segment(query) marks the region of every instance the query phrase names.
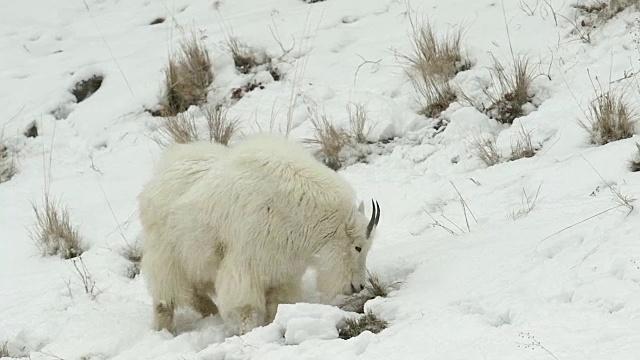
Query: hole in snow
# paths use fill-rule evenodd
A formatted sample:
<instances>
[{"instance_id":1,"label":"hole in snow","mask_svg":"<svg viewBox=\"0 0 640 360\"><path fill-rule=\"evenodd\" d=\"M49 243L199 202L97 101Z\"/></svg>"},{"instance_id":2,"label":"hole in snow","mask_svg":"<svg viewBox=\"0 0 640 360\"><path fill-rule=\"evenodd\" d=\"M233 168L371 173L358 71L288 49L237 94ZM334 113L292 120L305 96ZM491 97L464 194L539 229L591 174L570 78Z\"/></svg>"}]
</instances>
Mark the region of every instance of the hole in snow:
<instances>
[{"instance_id":1,"label":"hole in snow","mask_svg":"<svg viewBox=\"0 0 640 360\"><path fill-rule=\"evenodd\" d=\"M37 125L35 121L33 121L27 128L24 133L24 137L25 136L28 138L34 138L38 136L38 130Z\"/></svg>"},{"instance_id":2,"label":"hole in snow","mask_svg":"<svg viewBox=\"0 0 640 360\"><path fill-rule=\"evenodd\" d=\"M151 21L150 25L155 25L163 23L165 20L165 18L159 17L157 18L152 21Z\"/></svg>"},{"instance_id":3,"label":"hole in snow","mask_svg":"<svg viewBox=\"0 0 640 360\"><path fill-rule=\"evenodd\" d=\"M94 75L87 79L79 81L80 82L76 83L71 93L75 96L77 103L79 103L90 97L92 95L101 87L104 77L99 75Z\"/></svg>"}]
</instances>

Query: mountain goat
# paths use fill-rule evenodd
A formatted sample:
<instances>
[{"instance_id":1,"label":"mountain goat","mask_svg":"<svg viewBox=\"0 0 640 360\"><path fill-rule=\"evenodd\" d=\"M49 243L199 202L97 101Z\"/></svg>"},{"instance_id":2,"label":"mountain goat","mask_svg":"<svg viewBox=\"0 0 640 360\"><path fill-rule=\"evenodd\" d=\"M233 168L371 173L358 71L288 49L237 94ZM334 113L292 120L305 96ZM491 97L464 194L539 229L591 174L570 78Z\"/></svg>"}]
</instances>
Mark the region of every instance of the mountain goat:
<instances>
[{"instance_id":1,"label":"mountain goat","mask_svg":"<svg viewBox=\"0 0 640 360\"><path fill-rule=\"evenodd\" d=\"M318 289L328 297L362 291L365 280L366 259L380 214L379 206L374 201L371 219L364 217L363 202L356 208L354 189L336 173L314 159L304 148L282 137L273 135L253 135L231 148L213 144L198 143L174 146L169 149L153 177L138 196L140 217L143 229L143 258L141 266L153 299L156 329L173 330L173 316L176 306L191 306L204 316L219 312L231 334L243 334L254 328L272 322L279 304L301 301L302 276L318 254L322 254L323 270L318 272Z\"/></svg>"}]
</instances>

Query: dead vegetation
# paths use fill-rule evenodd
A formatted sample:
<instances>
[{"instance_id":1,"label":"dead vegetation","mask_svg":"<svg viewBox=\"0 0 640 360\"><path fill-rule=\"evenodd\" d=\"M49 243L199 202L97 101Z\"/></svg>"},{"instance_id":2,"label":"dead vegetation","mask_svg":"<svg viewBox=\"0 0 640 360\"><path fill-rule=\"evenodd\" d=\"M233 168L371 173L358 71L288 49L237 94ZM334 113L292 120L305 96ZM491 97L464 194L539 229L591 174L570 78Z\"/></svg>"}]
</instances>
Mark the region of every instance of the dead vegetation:
<instances>
[{"instance_id":1,"label":"dead vegetation","mask_svg":"<svg viewBox=\"0 0 640 360\"><path fill-rule=\"evenodd\" d=\"M633 157L629 162L628 166L630 171L635 172L636 172L640 171L640 144L636 143L637 152L635 153Z\"/></svg>"},{"instance_id":2,"label":"dead vegetation","mask_svg":"<svg viewBox=\"0 0 640 360\"><path fill-rule=\"evenodd\" d=\"M342 339L349 339L357 336L366 331L369 331L376 334L388 327L388 323L384 320L380 318L371 311L367 311L365 314L358 318L345 318L339 326L338 329L339 337Z\"/></svg>"},{"instance_id":3,"label":"dead vegetation","mask_svg":"<svg viewBox=\"0 0 640 360\"><path fill-rule=\"evenodd\" d=\"M638 115L631 107L627 101L623 93L617 93L611 90L600 93L590 104L586 116L586 120L579 120L580 125L590 134L590 140L592 144L603 145L612 142L632 137L635 132L635 126L638 120Z\"/></svg>"},{"instance_id":4,"label":"dead vegetation","mask_svg":"<svg viewBox=\"0 0 640 360\"><path fill-rule=\"evenodd\" d=\"M490 100L490 105L483 111L490 117L502 123L508 124L512 124L514 120L524 114L523 106L531 101L533 97L531 93L531 85L535 77L528 57L524 56L514 56L512 67L508 70L497 58L493 57L493 63L489 70L490 72L492 85L490 89L483 90Z\"/></svg>"},{"instance_id":5,"label":"dead vegetation","mask_svg":"<svg viewBox=\"0 0 640 360\"><path fill-rule=\"evenodd\" d=\"M6 146L0 142L0 184L4 182L8 181L17 173L17 169L15 157L14 153Z\"/></svg>"},{"instance_id":6,"label":"dead vegetation","mask_svg":"<svg viewBox=\"0 0 640 360\"><path fill-rule=\"evenodd\" d=\"M341 152L344 146L348 144L349 140L349 136L347 132L342 129L336 127L328 118L326 114L320 114L316 111L312 111L310 120L312 124L314 132L314 138L305 139L305 142L319 146L319 158L330 168L337 171L342 165Z\"/></svg>"},{"instance_id":7,"label":"dead vegetation","mask_svg":"<svg viewBox=\"0 0 640 360\"><path fill-rule=\"evenodd\" d=\"M8 349L8 341L4 341L0 347L0 358L7 358L11 356Z\"/></svg>"},{"instance_id":8,"label":"dead vegetation","mask_svg":"<svg viewBox=\"0 0 640 360\"><path fill-rule=\"evenodd\" d=\"M104 77L100 75L94 75L89 78L82 80L76 83L74 87L71 92L75 96L77 104L85 100L95 93L101 86L104 79Z\"/></svg>"},{"instance_id":9,"label":"dead vegetation","mask_svg":"<svg viewBox=\"0 0 640 360\"><path fill-rule=\"evenodd\" d=\"M35 223L30 235L32 239L43 255L47 256L58 255L64 259L70 259L81 255L84 251L81 237L78 231L71 223L69 212L67 208L54 201L47 192L45 193L43 206L32 205L35 216Z\"/></svg>"},{"instance_id":10,"label":"dead vegetation","mask_svg":"<svg viewBox=\"0 0 640 360\"><path fill-rule=\"evenodd\" d=\"M169 63L165 69L165 85L163 107L159 114L165 116L174 116L185 111L192 105L199 105L206 101L209 88L214 78L210 56L208 51L201 40L194 34L181 40L178 52L170 56Z\"/></svg>"},{"instance_id":11,"label":"dead vegetation","mask_svg":"<svg viewBox=\"0 0 640 360\"><path fill-rule=\"evenodd\" d=\"M72 259L72 263L75 270L76 275L81 282L83 286L85 294L89 296L91 300L96 300L97 298L102 292L97 286L95 281L92 276L85 264L81 256Z\"/></svg>"},{"instance_id":12,"label":"dead vegetation","mask_svg":"<svg viewBox=\"0 0 640 360\"><path fill-rule=\"evenodd\" d=\"M399 55L404 63L405 71L417 94L419 103L421 108L420 113L430 117L436 117L458 98L449 82L458 72L467 70L472 66L471 62L462 51L461 46L463 30L448 32L442 36L437 35L432 24L426 21L418 25L416 20L410 19L412 28L411 41L412 47L410 53Z\"/></svg>"},{"instance_id":13,"label":"dead vegetation","mask_svg":"<svg viewBox=\"0 0 640 360\"><path fill-rule=\"evenodd\" d=\"M122 248L121 254L124 258L130 262L130 264L127 269L127 277L131 279L135 278L136 276L140 274L140 265L143 255L142 248L137 240L136 242L132 243L127 243L123 249Z\"/></svg>"},{"instance_id":14,"label":"dead vegetation","mask_svg":"<svg viewBox=\"0 0 640 360\"><path fill-rule=\"evenodd\" d=\"M212 141L225 145L227 145L238 129L239 119L228 117L228 109L220 105L208 106L204 108L204 122L206 127L207 135L201 135L196 116L190 112L185 112L172 116L164 117L159 129L160 137L155 141L162 145L166 145L167 141L181 144L193 142L206 139Z\"/></svg>"},{"instance_id":15,"label":"dead vegetation","mask_svg":"<svg viewBox=\"0 0 640 360\"><path fill-rule=\"evenodd\" d=\"M474 150L474 154L482 161L488 166L492 166L500 163L502 158L500 152L497 147L496 140L496 136L479 136L471 140L471 144Z\"/></svg>"},{"instance_id":16,"label":"dead vegetation","mask_svg":"<svg viewBox=\"0 0 640 360\"><path fill-rule=\"evenodd\" d=\"M318 146L317 158L330 168L336 171L342 167L349 157L355 158L359 161L364 161L369 151L367 146L373 143L368 140L368 135L372 128L369 118L367 109L365 105L361 103L347 105L349 128L345 129L337 126L332 122L326 114L320 112L315 108L309 109L310 119L313 129L313 137L304 139L305 143L316 145ZM349 153L343 152L348 148L351 152Z\"/></svg>"},{"instance_id":17,"label":"dead vegetation","mask_svg":"<svg viewBox=\"0 0 640 360\"><path fill-rule=\"evenodd\" d=\"M534 156L538 150L537 146L533 144L532 136L532 132L526 130L522 124L516 142L512 142L511 149L511 153L510 160L513 161L524 158L529 158Z\"/></svg>"},{"instance_id":18,"label":"dead vegetation","mask_svg":"<svg viewBox=\"0 0 640 360\"><path fill-rule=\"evenodd\" d=\"M368 272L365 287L364 285L364 290L347 298L343 303L338 306L345 311L350 311L360 313L365 313L364 306L366 302L377 297L387 297L391 291L397 288L400 282L392 283L383 281L374 273Z\"/></svg>"},{"instance_id":19,"label":"dead vegetation","mask_svg":"<svg viewBox=\"0 0 640 360\"><path fill-rule=\"evenodd\" d=\"M228 110L222 106L218 105L208 107L204 110L208 131L210 141L214 141L223 145L228 145L229 142L238 129L239 120L235 118L230 118L228 115Z\"/></svg>"},{"instance_id":20,"label":"dead vegetation","mask_svg":"<svg viewBox=\"0 0 640 360\"><path fill-rule=\"evenodd\" d=\"M597 20L604 21L609 20L627 8L640 5L640 0L612 0L606 1L600 0L592 1L594 0L581 4L582 3L573 4L572 6L587 15L592 15L596 16Z\"/></svg>"}]
</instances>

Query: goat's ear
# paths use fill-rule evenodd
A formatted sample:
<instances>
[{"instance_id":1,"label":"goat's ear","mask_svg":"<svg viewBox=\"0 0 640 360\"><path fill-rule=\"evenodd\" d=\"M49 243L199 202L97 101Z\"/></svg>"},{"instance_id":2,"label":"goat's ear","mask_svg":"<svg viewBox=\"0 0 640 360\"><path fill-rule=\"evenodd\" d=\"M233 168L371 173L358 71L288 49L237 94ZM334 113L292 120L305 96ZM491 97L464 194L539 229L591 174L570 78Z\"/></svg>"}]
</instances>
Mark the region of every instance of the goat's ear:
<instances>
[{"instance_id":1,"label":"goat's ear","mask_svg":"<svg viewBox=\"0 0 640 360\"><path fill-rule=\"evenodd\" d=\"M358 212L360 212L363 216L364 214L364 205L363 201L361 201L358 207Z\"/></svg>"}]
</instances>

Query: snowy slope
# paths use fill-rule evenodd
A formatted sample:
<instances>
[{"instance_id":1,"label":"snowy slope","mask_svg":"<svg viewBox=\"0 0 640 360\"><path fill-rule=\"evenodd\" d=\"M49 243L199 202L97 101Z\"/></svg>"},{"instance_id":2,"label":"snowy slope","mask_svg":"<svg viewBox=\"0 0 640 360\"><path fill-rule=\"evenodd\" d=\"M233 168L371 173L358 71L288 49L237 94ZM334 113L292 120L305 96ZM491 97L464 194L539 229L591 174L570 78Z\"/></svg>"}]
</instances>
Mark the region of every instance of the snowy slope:
<instances>
[{"instance_id":1,"label":"snowy slope","mask_svg":"<svg viewBox=\"0 0 640 360\"><path fill-rule=\"evenodd\" d=\"M640 196L640 175L626 170L638 137L594 147L577 121L594 93L589 74L605 85L638 67L639 13L628 9L594 31L590 45L579 41L567 19L574 19L575 11L566 1L549 1L563 17L557 23L542 6L531 16L521 10L517 0L410 0L413 10L434 20L441 31L464 24L464 41L475 65L453 80L470 95L481 98L491 54L509 60L511 43L514 53L528 53L541 75L535 82L537 110L517 120L510 129L464 104L454 104L441 115L450 122L440 134L432 126L436 122L417 115L413 92L395 53L409 50L407 2L392 0L329 0L309 5L300 0L155 1L151 0L23 0L0 4L0 120L3 142L19 154L18 175L0 186L0 347L5 340L11 356L35 359L322 359L637 359L640 352L640 212L621 206L581 222L616 205L610 185L626 196ZM210 99L227 95L243 81L224 46L225 35L232 33L278 57L283 53L276 39L291 50L284 79L247 94L229 110L241 118L244 134L286 122L289 106L293 112L293 138L309 137L308 105L316 103L339 124L346 124L346 103L365 101L375 126L371 139L397 137L367 164L356 164L339 171L364 199L377 198L383 213L368 263L383 279L403 283L385 299L374 299L366 305L391 324L385 331L341 341L328 331L317 338L286 343L285 331L320 329L347 314L330 306L302 304L282 306L274 323L240 337L224 338L219 317L201 319L187 310L177 315L179 335L153 331L151 305L143 277L127 278L128 263L120 254L122 247L140 236L135 199L162 151L152 139L159 120L146 111L159 104L167 56L180 40L181 29L200 30L212 55L216 77ZM66 203L89 249L82 257L101 292L94 301L86 295L71 263L56 257L42 257L28 236L33 217L30 201L41 202L46 178L52 195ZM506 152L522 124L543 148L535 157L487 167L473 155L470 138L481 133L496 134L499 147ZM78 105L69 91L76 82L96 73L106 77L100 90ZM533 194L540 188L537 206L527 215L514 219L513 213L522 209L522 193ZM631 78L613 84L629 88L633 103L640 103L638 80ZM35 120L40 136L28 139L21 134ZM468 228L457 190L469 205ZM454 230L456 236L434 224L434 219ZM149 25L157 17L167 18L163 24Z\"/></svg>"}]
</instances>

